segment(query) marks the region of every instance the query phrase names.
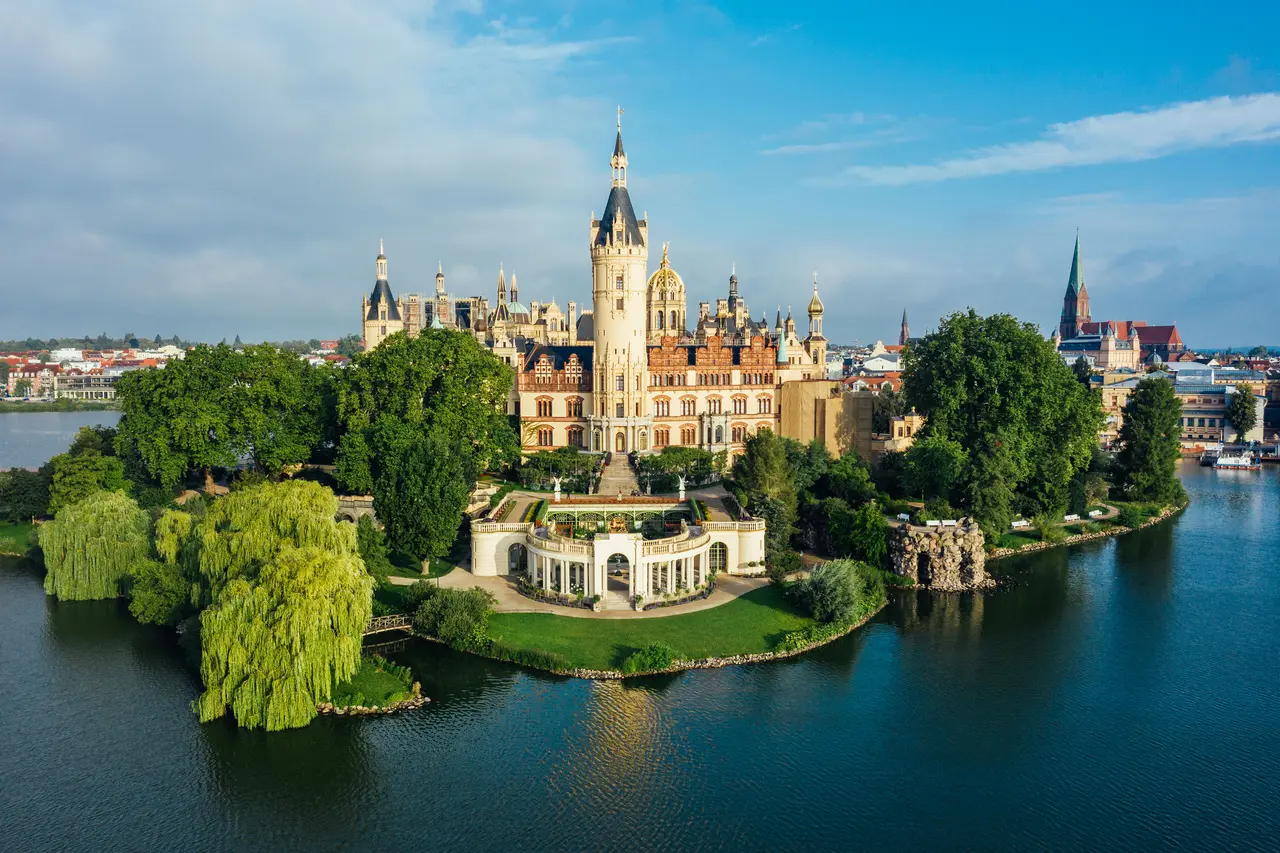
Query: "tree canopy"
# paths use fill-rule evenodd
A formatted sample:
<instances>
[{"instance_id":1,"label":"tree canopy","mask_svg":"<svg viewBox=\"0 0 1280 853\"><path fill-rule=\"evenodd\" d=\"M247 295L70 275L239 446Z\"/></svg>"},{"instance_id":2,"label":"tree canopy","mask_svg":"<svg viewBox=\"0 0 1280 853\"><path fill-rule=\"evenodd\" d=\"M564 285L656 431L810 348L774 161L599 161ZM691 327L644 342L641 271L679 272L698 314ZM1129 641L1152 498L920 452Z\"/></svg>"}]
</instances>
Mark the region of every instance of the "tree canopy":
<instances>
[{"instance_id":1,"label":"tree canopy","mask_svg":"<svg viewBox=\"0 0 1280 853\"><path fill-rule=\"evenodd\" d=\"M1145 500L1171 503L1180 500L1185 494L1174 472L1181 453L1180 436L1181 403L1174 392L1173 381L1161 378L1146 378L1140 381L1127 400L1119 436L1120 447L1115 464L1119 484L1125 497L1131 500Z\"/></svg>"},{"instance_id":2,"label":"tree canopy","mask_svg":"<svg viewBox=\"0 0 1280 853\"><path fill-rule=\"evenodd\" d=\"M328 700L335 684L350 677L359 666L362 633L372 613L372 580L358 555L355 525L336 522L337 500L329 490L310 482L288 482L250 487L216 501L194 531L197 564L211 605L201 614L201 673L206 689L195 704L203 722L215 719L230 710L240 726L273 730L305 725L315 714L316 703ZM157 538L157 550L162 557L180 552L188 539L178 525Z\"/></svg>"},{"instance_id":3,"label":"tree canopy","mask_svg":"<svg viewBox=\"0 0 1280 853\"><path fill-rule=\"evenodd\" d=\"M995 526L993 516L982 516L1016 499L1023 511L1057 510L1067 504L1067 489L1074 475L1088 465L1102 420L1100 398L1084 386L1035 327L1003 314L982 317L971 310L946 317L937 331L915 342L904 354L904 394L907 402L927 417L919 441L932 437L956 442L969 460L956 490L959 501L988 525ZM981 494L991 487L998 493L988 496Z\"/></svg>"},{"instance_id":4,"label":"tree canopy","mask_svg":"<svg viewBox=\"0 0 1280 853\"><path fill-rule=\"evenodd\" d=\"M148 559L150 522L146 513L132 500L120 492L99 491L74 504L61 508L54 519L40 526L38 536L47 571L45 582L46 592L63 600L82 600L115 598L123 594L125 579L135 567Z\"/></svg>"},{"instance_id":5,"label":"tree canopy","mask_svg":"<svg viewBox=\"0 0 1280 853\"><path fill-rule=\"evenodd\" d=\"M417 432L402 425L396 431L400 438L380 440L379 445L384 448L375 467L377 474L374 486L374 509L394 547L422 559L442 556L449 553L462 521L469 496L475 484L475 475L467 446L460 441L450 445L434 435Z\"/></svg>"},{"instance_id":6,"label":"tree canopy","mask_svg":"<svg viewBox=\"0 0 1280 853\"><path fill-rule=\"evenodd\" d=\"M84 449L77 452L68 452L54 457L50 462L52 473L48 513L56 515L62 508L79 502L99 491L127 491L130 485L125 478L123 462L113 456L105 456L97 449Z\"/></svg>"},{"instance_id":7,"label":"tree canopy","mask_svg":"<svg viewBox=\"0 0 1280 853\"><path fill-rule=\"evenodd\" d=\"M331 430L329 423L331 377L327 368L314 367L294 355L264 344L236 350L225 345L193 347L182 359L170 360L163 369L133 371L122 376L116 388L122 411L116 445L123 456L129 449L137 453L149 474L169 489L181 483L189 472L232 467L247 456L261 472L276 475L286 466L306 461Z\"/></svg>"},{"instance_id":8,"label":"tree canopy","mask_svg":"<svg viewBox=\"0 0 1280 853\"><path fill-rule=\"evenodd\" d=\"M1229 398L1225 417L1237 433L1238 440L1243 441L1244 435L1256 425L1257 420L1255 399L1250 388L1246 386L1237 386Z\"/></svg>"},{"instance_id":9,"label":"tree canopy","mask_svg":"<svg viewBox=\"0 0 1280 853\"><path fill-rule=\"evenodd\" d=\"M380 432L380 421L387 420L432 437L447 448L465 447L469 461L477 472L519 460L519 443L504 411L513 380L513 371L468 334L452 330L429 330L411 339L403 334L392 335L373 350L359 354L344 371L337 392L337 418L343 432L337 458L338 483L352 492L367 493L373 490L378 456L387 449L379 440L398 433Z\"/></svg>"}]
</instances>

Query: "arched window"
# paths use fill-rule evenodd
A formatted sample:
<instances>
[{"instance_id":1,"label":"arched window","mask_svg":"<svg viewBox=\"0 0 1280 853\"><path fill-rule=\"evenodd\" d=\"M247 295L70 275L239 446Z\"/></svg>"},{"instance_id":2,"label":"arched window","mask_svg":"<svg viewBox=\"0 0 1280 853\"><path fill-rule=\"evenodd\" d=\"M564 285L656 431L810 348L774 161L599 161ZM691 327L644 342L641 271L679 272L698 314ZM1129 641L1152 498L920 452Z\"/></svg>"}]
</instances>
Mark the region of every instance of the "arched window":
<instances>
[{"instance_id":1,"label":"arched window","mask_svg":"<svg viewBox=\"0 0 1280 853\"><path fill-rule=\"evenodd\" d=\"M583 399L580 397L571 397L566 400L567 417L583 417Z\"/></svg>"},{"instance_id":2,"label":"arched window","mask_svg":"<svg viewBox=\"0 0 1280 853\"><path fill-rule=\"evenodd\" d=\"M679 329L679 324L677 318L677 312L673 310L670 314L670 328L674 330Z\"/></svg>"},{"instance_id":3,"label":"arched window","mask_svg":"<svg viewBox=\"0 0 1280 853\"><path fill-rule=\"evenodd\" d=\"M648 449L648 440L647 433L643 429L639 433L637 442L638 444L638 450L643 451Z\"/></svg>"},{"instance_id":4,"label":"arched window","mask_svg":"<svg viewBox=\"0 0 1280 853\"><path fill-rule=\"evenodd\" d=\"M552 417L552 399L548 397L541 397L536 400L536 417Z\"/></svg>"},{"instance_id":5,"label":"arched window","mask_svg":"<svg viewBox=\"0 0 1280 853\"><path fill-rule=\"evenodd\" d=\"M741 443L745 441L746 437L746 426L742 424L737 424L732 427L732 441L735 443Z\"/></svg>"},{"instance_id":6,"label":"arched window","mask_svg":"<svg viewBox=\"0 0 1280 853\"><path fill-rule=\"evenodd\" d=\"M626 452L626 437L624 432L620 431L616 433L615 440L615 452L621 453Z\"/></svg>"},{"instance_id":7,"label":"arched window","mask_svg":"<svg viewBox=\"0 0 1280 853\"><path fill-rule=\"evenodd\" d=\"M722 402L721 397L712 397L708 399L708 412L712 414L721 414Z\"/></svg>"},{"instance_id":8,"label":"arched window","mask_svg":"<svg viewBox=\"0 0 1280 853\"><path fill-rule=\"evenodd\" d=\"M553 445L553 430L549 427L539 427L537 430L537 445L543 447L549 447Z\"/></svg>"},{"instance_id":9,"label":"arched window","mask_svg":"<svg viewBox=\"0 0 1280 853\"><path fill-rule=\"evenodd\" d=\"M687 416L696 414L696 399L691 397L686 397L681 400L681 415Z\"/></svg>"},{"instance_id":10,"label":"arched window","mask_svg":"<svg viewBox=\"0 0 1280 853\"><path fill-rule=\"evenodd\" d=\"M682 445L689 446L694 446L697 442L697 436L696 427L691 425L687 425L680 428L680 440Z\"/></svg>"},{"instance_id":11,"label":"arched window","mask_svg":"<svg viewBox=\"0 0 1280 853\"><path fill-rule=\"evenodd\" d=\"M723 442L723 435L724 435L722 426L715 426L715 443L719 444Z\"/></svg>"},{"instance_id":12,"label":"arched window","mask_svg":"<svg viewBox=\"0 0 1280 853\"><path fill-rule=\"evenodd\" d=\"M728 556L726 543L716 542L711 545L709 551L709 568L712 573L718 573L727 571Z\"/></svg>"},{"instance_id":13,"label":"arched window","mask_svg":"<svg viewBox=\"0 0 1280 853\"><path fill-rule=\"evenodd\" d=\"M763 396L758 398L758 412L762 414L771 413L771 398L769 397Z\"/></svg>"},{"instance_id":14,"label":"arched window","mask_svg":"<svg viewBox=\"0 0 1280 853\"><path fill-rule=\"evenodd\" d=\"M584 431L582 427L574 426L567 430L568 445L576 447L583 448Z\"/></svg>"},{"instance_id":15,"label":"arched window","mask_svg":"<svg viewBox=\"0 0 1280 853\"><path fill-rule=\"evenodd\" d=\"M656 314L655 318L656 322L656 328L660 330L663 329L664 323L664 316L663 312L659 310Z\"/></svg>"},{"instance_id":16,"label":"arched window","mask_svg":"<svg viewBox=\"0 0 1280 853\"><path fill-rule=\"evenodd\" d=\"M747 410L747 398L742 396L738 396L733 399L733 412L736 414L745 414Z\"/></svg>"},{"instance_id":17,"label":"arched window","mask_svg":"<svg viewBox=\"0 0 1280 853\"><path fill-rule=\"evenodd\" d=\"M661 398L654 401L654 413L656 417L666 417L670 415L670 403L668 399L664 398Z\"/></svg>"},{"instance_id":18,"label":"arched window","mask_svg":"<svg viewBox=\"0 0 1280 853\"><path fill-rule=\"evenodd\" d=\"M660 448L665 447L669 444L670 438L670 431L666 428L656 428L654 435L654 444L655 448Z\"/></svg>"}]
</instances>

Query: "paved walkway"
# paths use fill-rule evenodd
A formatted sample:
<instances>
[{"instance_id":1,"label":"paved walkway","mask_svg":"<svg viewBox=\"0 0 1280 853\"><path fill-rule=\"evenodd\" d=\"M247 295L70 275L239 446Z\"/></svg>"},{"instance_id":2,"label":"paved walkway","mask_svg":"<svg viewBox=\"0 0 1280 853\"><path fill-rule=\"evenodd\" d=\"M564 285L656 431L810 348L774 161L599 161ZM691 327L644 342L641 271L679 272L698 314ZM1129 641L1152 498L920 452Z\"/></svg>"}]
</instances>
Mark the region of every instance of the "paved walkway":
<instances>
[{"instance_id":1,"label":"paved walkway","mask_svg":"<svg viewBox=\"0 0 1280 853\"><path fill-rule=\"evenodd\" d=\"M599 619L625 619L656 618L708 610L733 600L744 594L770 583L766 578L752 578L721 575L717 576L716 589L709 597L685 604L638 612L630 609L608 610L596 612L583 608L561 606L529 599L517 591L515 580L509 576L478 577L463 569L457 569L437 581L441 587L465 589L478 586L492 593L496 600L494 611L508 613L548 613L576 618ZM399 585L409 585L417 580L392 575L389 582Z\"/></svg>"}]
</instances>

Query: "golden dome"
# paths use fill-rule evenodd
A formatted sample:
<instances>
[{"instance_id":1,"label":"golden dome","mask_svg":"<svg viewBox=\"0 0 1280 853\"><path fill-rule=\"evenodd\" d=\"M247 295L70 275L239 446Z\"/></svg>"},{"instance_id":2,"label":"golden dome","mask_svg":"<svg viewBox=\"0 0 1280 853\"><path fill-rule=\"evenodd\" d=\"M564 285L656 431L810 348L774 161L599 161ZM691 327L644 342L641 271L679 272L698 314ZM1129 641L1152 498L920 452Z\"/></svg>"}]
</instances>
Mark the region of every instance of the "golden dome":
<instances>
[{"instance_id":1,"label":"golden dome","mask_svg":"<svg viewBox=\"0 0 1280 853\"><path fill-rule=\"evenodd\" d=\"M809 314L822 314L824 311L824 306L818 295L816 279L814 283L813 294L807 308Z\"/></svg>"},{"instance_id":2,"label":"golden dome","mask_svg":"<svg viewBox=\"0 0 1280 853\"><path fill-rule=\"evenodd\" d=\"M659 293L663 294L662 298L675 298L683 295L684 287L682 279L671 267L668 257L668 246L664 243L663 254L659 269L652 274L647 282L650 293Z\"/></svg>"}]
</instances>

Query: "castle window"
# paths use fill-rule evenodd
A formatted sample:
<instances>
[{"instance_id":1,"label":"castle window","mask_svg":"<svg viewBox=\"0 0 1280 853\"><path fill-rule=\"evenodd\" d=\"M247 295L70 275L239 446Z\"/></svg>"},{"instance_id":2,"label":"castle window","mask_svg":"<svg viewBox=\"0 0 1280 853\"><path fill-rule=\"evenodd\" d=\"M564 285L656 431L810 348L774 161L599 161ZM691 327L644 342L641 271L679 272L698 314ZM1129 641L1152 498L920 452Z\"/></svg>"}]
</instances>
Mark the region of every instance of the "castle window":
<instances>
[{"instance_id":1,"label":"castle window","mask_svg":"<svg viewBox=\"0 0 1280 853\"><path fill-rule=\"evenodd\" d=\"M758 398L758 412L762 414L771 413L771 398L762 396L763 397Z\"/></svg>"},{"instance_id":2,"label":"castle window","mask_svg":"<svg viewBox=\"0 0 1280 853\"><path fill-rule=\"evenodd\" d=\"M696 400L693 398L685 398L681 400L681 415L692 415L696 414Z\"/></svg>"},{"instance_id":3,"label":"castle window","mask_svg":"<svg viewBox=\"0 0 1280 853\"><path fill-rule=\"evenodd\" d=\"M615 416L619 418L625 417L625 409L623 403L620 402L615 404Z\"/></svg>"},{"instance_id":4,"label":"castle window","mask_svg":"<svg viewBox=\"0 0 1280 853\"><path fill-rule=\"evenodd\" d=\"M615 310L620 311L624 310L624 299L620 297L616 299Z\"/></svg>"},{"instance_id":5,"label":"castle window","mask_svg":"<svg viewBox=\"0 0 1280 853\"><path fill-rule=\"evenodd\" d=\"M736 414L745 414L747 409L747 399L744 397L735 397L733 400L733 412Z\"/></svg>"},{"instance_id":6,"label":"castle window","mask_svg":"<svg viewBox=\"0 0 1280 853\"><path fill-rule=\"evenodd\" d=\"M552 382L552 366L549 359L544 355L539 360L535 367L535 382L540 384Z\"/></svg>"},{"instance_id":7,"label":"castle window","mask_svg":"<svg viewBox=\"0 0 1280 853\"><path fill-rule=\"evenodd\" d=\"M549 427L540 427L537 431L537 442L538 446L549 447L553 445L553 430Z\"/></svg>"},{"instance_id":8,"label":"castle window","mask_svg":"<svg viewBox=\"0 0 1280 853\"><path fill-rule=\"evenodd\" d=\"M583 400L579 397L571 397L566 400L567 417L583 417Z\"/></svg>"},{"instance_id":9,"label":"castle window","mask_svg":"<svg viewBox=\"0 0 1280 853\"><path fill-rule=\"evenodd\" d=\"M692 446L696 444L696 428L692 426L683 426L680 431L681 445Z\"/></svg>"},{"instance_id":10,"label":"castle window","mask_svg":"<svg viewBox=\"0 0 1280 853\"><path fill-rule=\"evenodd\" d=\"M582 365L576 354L570 357L566 365L565 370L566 377L569 381L576 382L580 381L582 376Z\"/></svg>"},{"instance_id":11,"label":"castle window","mask_svg":"<svg viewBox=\"0 0 1280 853\"><path fill-rule=\"evenodd\" d=\"M665 447L669 444L670 438L670 433L669 429L663 428L655 429L654 436L654 447L659 448Z\"/></svg>"},{"instance_id":12,"label":"castle window","mask_svg":"<svg viewBox=\"0 0 1280 853\"><path fill-rule=\"evenodd\" d=\"M660 330L663 329L664 317L663 313L660 310L656 315L656 328Z\"/></svg>"},{"instance_id":13,"label":"castle window","mask_svg":"<svg viewBox=\"0 0 1280 853\"><path fill-rule=\"evenodd\" d=\"M625 390L625 376L622 374L617 374L615 377L615 390L620 391Z\"/></svg>"},{"instance_id":14,"label":"castle window","mask_svg":"<svg viewBox=\"0 0 1280 853\"><path fill-rule=\"evenodd\" d=\"M719 444L723 442L723 426L715 426L715 443Z\"/></svg>"},{"instance_id":15,"label":"castle window","mask_svg":"<svg viewBox=\"0 0 1280 853\"><path fill-rule=\"evenodd\" d=\"M551 398L543 397L536 400L536 417L552 417L552 402Z\"/></svg>"},{"instance_id":16,"label":"castle window","mask_svg":"<svg viewBox=\"0 0 1280 853\"><path fill-rule=\"evenodd\" d=\"M712 414L721 414L722 399L718 397L713 397L708 400L708 412Z\"/></svg>"},{"instance_id":17,"label":"castle window","mask_svg":"<svg viewBox=\"0 0 1280 853\"><path fill-rule=\"evenodd\" d=\"M580 427L575 426L569 428L567 432L568 438L568 445L576 447L583 448L584 430Z\"/></svg>"},{"instance_id":18,"label":"castle window","mask_svg":"<svg viewBox=\"0 0 1280 853\"><path fill-rule=\"evenodd\" d=\"M624 277L622 275L618 275L615 280L615 289L618 291L623 291L625 287L624 281Z\"/></svg>"},{"instance_id":19,"label":"castle window","mask_svg":"<svg viewBox=\"0 0 1280 853\"><path fill-rule=\"evenodd\" d=\"M735 443L741 443L745 441L746 437L746 429L745 425L736 425L732 427L732 441Z\"/></svg>"},{"instance_id":20,"label":"castle window","mask_svg":"<svg viewBox=\"0 0 1280 853\"><path fill-rule=\"evenodd\" d=\"M670 403L667 399L655 400L655 416L660 417L666 417L670 415Z\"/></svg>"}]
</instances>

